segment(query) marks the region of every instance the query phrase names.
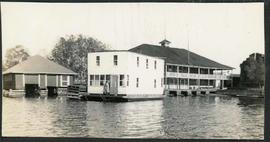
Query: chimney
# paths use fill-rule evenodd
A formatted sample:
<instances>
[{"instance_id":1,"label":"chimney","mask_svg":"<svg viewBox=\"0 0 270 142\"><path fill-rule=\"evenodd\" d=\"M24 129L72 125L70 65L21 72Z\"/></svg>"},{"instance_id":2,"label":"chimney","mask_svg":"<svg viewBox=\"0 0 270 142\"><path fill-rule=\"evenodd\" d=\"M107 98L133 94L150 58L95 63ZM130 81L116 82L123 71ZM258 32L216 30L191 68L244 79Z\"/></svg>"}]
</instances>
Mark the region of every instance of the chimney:
<instances>
[{"instance_id":1,"label":"chimney","mask_svg":"<svg viewBox=\"0 0 270 142\"><path fill-rule=\"evenodd\" d=\"M165 39L160 42L158 43L160 43L162 47L169 47L169 45L171 42Z\"/></svg>"}]
</instances>

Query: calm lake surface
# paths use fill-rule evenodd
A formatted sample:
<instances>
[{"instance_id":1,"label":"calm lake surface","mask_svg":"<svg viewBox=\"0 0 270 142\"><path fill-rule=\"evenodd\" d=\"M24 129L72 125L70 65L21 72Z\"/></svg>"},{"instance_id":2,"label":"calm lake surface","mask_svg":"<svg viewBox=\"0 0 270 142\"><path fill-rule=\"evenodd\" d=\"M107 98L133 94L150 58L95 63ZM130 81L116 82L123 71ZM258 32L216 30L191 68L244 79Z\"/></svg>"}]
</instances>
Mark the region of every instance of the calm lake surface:
<instances>
[{"instance_id":1,"label":"calm lake surface","mask_svg":"<svg viewBox=\"0 0 270 142\"><path fill-rule=\"evenodd\" d=\"M227 139L231 138L236 139L263 139L264 121L264 99L243 99L226 96L217 96L177 97L167 97L163 100L136 102L119 103L89 102L67 100L65 97L59 97L55 99L39 98L40 99L18 98L3 98L2 132L3 136L30 136L53 137L91 137L114 138L196 138L207 139L216 138L220 139L224 138Z\"/></svg>"}]
</instances>

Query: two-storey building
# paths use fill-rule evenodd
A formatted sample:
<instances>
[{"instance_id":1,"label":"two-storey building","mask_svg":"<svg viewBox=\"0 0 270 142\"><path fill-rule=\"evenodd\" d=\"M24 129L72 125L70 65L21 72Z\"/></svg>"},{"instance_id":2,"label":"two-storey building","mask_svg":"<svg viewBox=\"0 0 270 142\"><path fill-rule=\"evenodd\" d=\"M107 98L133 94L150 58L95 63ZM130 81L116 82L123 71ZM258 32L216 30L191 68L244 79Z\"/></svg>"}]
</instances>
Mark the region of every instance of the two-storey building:
<instances>
[{"instance_id":1,"label":"two-storey building","mask_svg":"<svg viewBox=\"0 0 270 142\"><path fill-rule=\"evenodd\" d=\"M144 44L138 46L129 50L129 51L146 55L154 57L159 57L165 59L164 73L165 83L165 88L166 92L170 93L175 95L181 93L181 91L186 90L192 91L197 90L215 90L224 88L224 80L229 80L228 76L233 68L219 63L185 49L173 48L168 46L170 42L166 40L162 40L164 41L160 42L161 46L156 45Z\"/></svg>"},{"instance_id":2,"label":"two-storey building","mask_svg":"<svg viewBox=\"0 0 270 142\"><path fill-rule=\"evenodd\" d=\"M110 85L109 94L117 96L122 96L128 98L162 98L164 93L164 87L163 83L164 73L164 59L157 57L153 57L142 54L132 52L128 51L107 51L88 53L88 93L91 95L96 95L103 94L104 90L104 86L107 81Z\"/></svg>"}]
</instances>

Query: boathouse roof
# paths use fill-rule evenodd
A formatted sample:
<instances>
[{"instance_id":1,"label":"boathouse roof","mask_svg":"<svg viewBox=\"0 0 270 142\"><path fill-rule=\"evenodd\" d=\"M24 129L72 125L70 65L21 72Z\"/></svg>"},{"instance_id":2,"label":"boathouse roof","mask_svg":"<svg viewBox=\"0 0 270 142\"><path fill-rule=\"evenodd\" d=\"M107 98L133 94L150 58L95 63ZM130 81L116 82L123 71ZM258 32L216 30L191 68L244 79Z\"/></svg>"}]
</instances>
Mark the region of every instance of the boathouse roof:
<instances>
[{"instance_id":1,"label":"boathouse roof","mask_svg":"<svg viewBox=\"0 0 270 142\"><path fill-rule=\"evenodd\" d=\"M37 55L29 57L27 60L26 60L10 68L4 72L3 73L3 74L14 73L21 73L38 74L69 74L73 75L78 74L69 69L45 58L40 56L41 55Z\"/></svg>"},{"instance_id":2,"label":"boathouse roof","mask_svg":"<svg viewBox=\"0 0 270 142\"><path fill-rule=\"evenodd\" d=\"M166 62L167 63L183 65L197 66L204 67L209 67L219 69L229 70L233 69L232 67L225 65L219 63L205 57L199 55L193 52L189 51L185 49L176 48L159 46L158 45L142 44L138 46L128 50L134 52L135 52L151 56L160 57L165 58ZM189 62L188 59L188 53L189 55Z\"/></svg>"}]
</instances>

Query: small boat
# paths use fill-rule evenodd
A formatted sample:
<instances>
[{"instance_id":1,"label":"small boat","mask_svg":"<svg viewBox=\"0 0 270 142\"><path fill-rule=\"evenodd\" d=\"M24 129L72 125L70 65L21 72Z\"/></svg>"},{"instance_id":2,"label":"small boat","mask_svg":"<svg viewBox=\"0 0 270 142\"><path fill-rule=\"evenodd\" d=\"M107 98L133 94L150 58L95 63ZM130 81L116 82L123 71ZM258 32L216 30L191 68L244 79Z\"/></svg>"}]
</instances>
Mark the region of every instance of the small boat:
<instances>
[{"instance_id":1,"label":"small boat","mask_svg":"<svg viewBox=\"0 0 270 142\"><path fill-rule=\"evenodd\" d=\"M10 89L9 91L5 90L3 90L3 95L4 97L13 98L20 98L25 96L25 91L23 90L14 90Z\"/></svg>"}]
</instances>

